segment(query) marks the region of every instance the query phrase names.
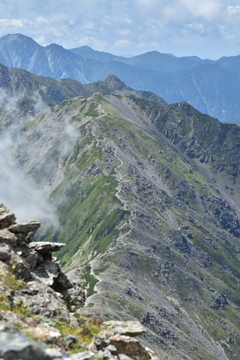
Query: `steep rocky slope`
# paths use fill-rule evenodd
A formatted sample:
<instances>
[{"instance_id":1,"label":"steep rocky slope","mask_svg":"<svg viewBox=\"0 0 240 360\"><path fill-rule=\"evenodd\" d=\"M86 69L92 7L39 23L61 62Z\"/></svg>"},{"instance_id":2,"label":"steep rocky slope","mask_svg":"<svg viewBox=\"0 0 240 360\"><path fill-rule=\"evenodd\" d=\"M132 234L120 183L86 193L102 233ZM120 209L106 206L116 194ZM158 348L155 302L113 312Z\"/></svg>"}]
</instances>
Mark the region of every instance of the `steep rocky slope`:
<instances>
[{"instance_id":1,"label":"steep rocky slope","mask_svg":"<svg viewBox=\"0 0 240 360\"><path fill-rule=\"evenodd\" d=\"M6 360L14 360L18 359L29 360L82 360L92 359L121 360L125 359L148 360L159 360L150 349L145 348L135 336L145 333L145 328L138 322L103 321L101 317L91 314L84 316L74 310L85 301L85 294L79 282L71 283L67 277L62 272L52 253L57 251L66 244L32 241L33 237L40 225L38 221L27 221L17 224L15 215L0 203L0 356Z\"/></svg>"},{"instance_id":2,"label":"steep rocky slope","mask_svg":"<svg viewBox=\"0 0 240 360\"><path fill-rule=\"evenodd\" d=\"M169 356L173 359L236 359L239 349L240 324L239 311L239 239L240 235L239 190L240 128L235 125L225 125L210 117L202 114L184 102L171 105L154 103L143 99L96 93L85 97L69 99L31 119L22 119L25 127L16 138L11 153L21 170L45 189L45 195L55 210L60 226L54 226L39 236L39 240L49 240L66 244L58 256L70 279L81 278L87 289L87 301L81 312L97 311L120 320L138 319L149 329L144 340L154 346L161 356Z\"/></svg>"}]
</instances>

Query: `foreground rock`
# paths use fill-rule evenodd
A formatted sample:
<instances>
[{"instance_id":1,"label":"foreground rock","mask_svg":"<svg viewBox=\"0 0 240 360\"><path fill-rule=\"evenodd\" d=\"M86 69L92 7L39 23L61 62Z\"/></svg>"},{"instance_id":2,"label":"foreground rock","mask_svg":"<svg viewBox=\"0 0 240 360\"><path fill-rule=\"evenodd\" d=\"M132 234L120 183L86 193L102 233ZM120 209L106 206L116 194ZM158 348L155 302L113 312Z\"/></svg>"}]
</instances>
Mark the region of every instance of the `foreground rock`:
<instances>
[{"instance_id":1,"label":"foreground rock","mask_svg":"<svg viewBox=\"0 0 240 360\"><path fill-rule=\"evenodd\" d=\"M7 360L21 359L26 360L33 360L31 359L40 360L50 360L57 357L51 355L58 355L60 359L67 359L69 356L63 357L60 351L55 350L55 353L49 349L46 344L37 342L22 334L14 327L7 324L3 322L0 322L0 356Z\"/></svg>"},{"instance_id":2,"label":"foreground rock","mask_svg":"<svg viewBox=\"0 0 240 360\"><path fill-rule=\"evenodd\" d=\"M144 333L145 329L140 323L133 321L124 322L118 321L103 321L100 317L91 314L85 318L81 315L81 311L71 312L85 301L85 293L82 287L76 280L72 283L62 271L59 265L52 256L52 252L60 250L65 244L42 242L31 242L33 236L41 224L35 221L16 223L15 215L9 211L0 203L0 337L0 358L6 360L14 360L18 359L27 360L83 360L87 359L124 360L147 360L153 358L152 352L148 350L134 337ZM71 355L66 351L73 350L78 353ZM86 344L85 339L92 339L90 345ZM93 333L98 333L94 337ZM35 341L31 337L40 341Z\"/></svg>"},{"instance_id":3,"label":"foreground rock","mask_svg":"<svg viewBox=\"0 0 240 360\"><path fill-rule=\"evenodd\" d=\"M134 338L135 336L140 335L146 332L145 328L137 321L128 321L124 322L120 321L106 321L108 322L103 322L102 326L106 328L106 330L101 331L94 339L92 343L90 344L89 349L93 351L101 351L104 357L109 357L108 353L112 354L112 357L115 354L119 354L127 356L131 358L145 360L151 359L151 354L144 347L139 340Z\"/></svg>"},{"instance_id":4,"label":"foreground rock","mask_svg":"<svg viewBox=\"0 0 240 360\"><path fill-rule=\"evenodd\" d=\"M64 296L68 296L66 291L74 286L62 271L58 263L56 263L52 256L52 252L59 251L65 244L45 242L31 242L32 238L41 225L38 221L28 221L20 223L15 222L16 218L14 214L10 212L0 203L0 261L3 261L16 276L23 279L28 282L31 281L35 281L35 292L45 294L49 293L51 291L45 291L47 286L49 286L57 292L62 294L64 291ZM28 297L35 295L29 290L29 286L27 286L24 294L25 302ZM85 299L83 291L80 291L81 301L83 303ZM14 295L10 300L14 303ZM32 303L32 301L30 297L27 302ZM78 304L79 302L79 293L78 295ZM18 293L18 300L20 296Z\"/></svg>"}]
</instances>

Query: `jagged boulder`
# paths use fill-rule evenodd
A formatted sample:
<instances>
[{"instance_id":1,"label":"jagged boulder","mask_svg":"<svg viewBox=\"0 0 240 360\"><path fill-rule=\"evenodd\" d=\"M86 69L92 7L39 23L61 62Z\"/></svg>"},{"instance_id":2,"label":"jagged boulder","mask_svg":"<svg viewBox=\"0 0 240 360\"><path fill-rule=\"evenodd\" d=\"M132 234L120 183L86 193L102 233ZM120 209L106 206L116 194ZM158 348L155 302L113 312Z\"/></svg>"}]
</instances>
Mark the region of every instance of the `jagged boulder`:
<instances>
[{"instance_id":1,"label":"jagged boulder","mask_svg":"<svg viewBox=\"0 0 240 360\"><path fill-rule=\"evenodd\" d=\"M8 211L6 207L2 204L0 204L0 229L2 229L7 228L7 227L12 225L16 223L15 222L16 218L14 213Z\"/></svg>"},{"instance_id":2,"label":"jagged boulder","mask_svg":"<svg viewBox=\"0 0 240 360\"><path fill-rule=\"evenodd\" d=\"M13 233L28 233L32 231L37 231L40 226L40 222L36 221L27 221L25 222L17 223L10 226L10 227L7 229Z\"/></svg>"},{"instance_id":3,"label":"jagged boulder","mask_svg":"<svg viewBox=\"0 0 240 360\"><path fill-rule=\"evenodd\" d=\"M9 259L11 255L11 248L9 244L4 243L0 243L0 259L1 261L5 261Z\"/></svg>"},{"instance_id":4,"label":"jagged boulder","mask_svg":"<svg viewBox=\"0 0 240 360\"><path fill-rule=\"evenodd\" d=\"M43 242L31 242L29 245L30 247L41 254L45 254L54 252L59 250L67 244L61 243Z\"/></svg>"},{"instance_id":5,"label":"jagged boulder","mask_svg":"<svg viewBox=\"0 0 240 360\"><path fill-rule=\"evenodd\" d=\"M77 307L78 307L84 303L86 299L86 295L84 290L82 286L79 282L72 282L73 286L73 287L67 290L62 292L63 295L65 300L69 305L69 307L73 310Z\"/></svg>"},{"instance_id":6,"label":"jagged boulder","mask_svg":"<svg viewBox=\"0 0 240 360\"><path fill-rule=\"evenodd\" d=\"M47 286L40 282L36 281L33 281L28 283L22 290L15 291L11 298L12 305L16 307L20 306L29 310L34 314L40 314L45 317L49 319L69 321L69 313L66 305L61 294L53 290L51 287Z\"/></svg>"},{"instance_id":7,"label":"jagged boulder","mask_svg":"<svg viewBox=\"0 0 240 360\"><path fill-rule=\"evenodd\" d=\"M7 264L11 270L19 277L27 281L35 280L42 284L38 286L50 286L57 292L61 293L73 287L72 283L62 271L59 265L52 256L52 252L59 251L65 244L61 243L41 242L32 242L32 238L40 226L40 222L36 221L29 221L18 223L17 224L15 215L7 210L7 208L2 204L0 204L0 260ZM77 291L82 296L82 289L75 289L75 299ZM72 295L72 303L74 302L74 298Z\"/></svg>"},{"instance_id":8,"label":"jagged boulder","mask_svg":"<svg viewBox=\"0 0 240 360\"><path fill-rule=\"evenodd\" d=\"M135 336L137 336L145 333L146 331L145 327L140 323L137 321L124 321L126 322L121 321L117 321L111 320L112 321L107 321L103 322L103 328L104 326L107 330L108 331L113 331L114 333L118 333L122 335Z\"/></svg>"},{"instance_id":9,"label":"jagged boulder","mask_svg":"<svg viewBox=\"0 0 240 360\"><path fill-rule=\"evenodd\" d=\"M5 242L5 243L9 243L10 245L15 246L17 245L17 237L12 233L8 230L6 229L2 229L4 230L0 230L0 243Z\"/></svg>"},{"instance_id":10,"label":"jagged boulder","mask_svg":"<svg viewBox=\"0 0 240 360\"><path fill-rule=\"evenodd\" d=\"M56 359L61 360L71 360L66 353L64 354L58 350L49 348L45 343L40 343L31 339L27 336L19 332L17 328L13 326L1 321L0 324L0 357L6 360L14 360L18 359L31 360L52 360Z\"/></svg>"},{"instance_id":11,"label":"jagged boulder","mask_svg":"<svg viewBox=\"0 0 240 360\"><path fill-rule=\"evenodd\" d=\"M118 335L111 336L109 339L109 344L115 346L119 354L123 354L130 357L134 357L134 359L138 359L145 360L151 359L151 357L148 351L141 345L140 341L136 339L129 336L128 336L117 334Z\"/></svg>"},{"instance_id":12,"label":"jagged boulder","mask_svg":"<svg viewBox=\"0 0 240 360\"><path fill-rule=\"evenodd\" d=\"M31 280L35 280L40 282L46 286L51 286L56 291L61 293L62 292L73 287L70 281L62 271L58 263L56 263L52 257L52 252L59 251L65 244L46 242L31 242L34 235L41 225L38 221L29 221L18 223L15 222L16 218L14 214L10 212L1 204L0 209L0 261L4 261L18 277L22 278L27 281Z\"/></svg>"},{"instance_id":13,"label":"jagged boulder","mask_svg":"<svg viewBox=\"0 0 240 360\"><path fill-rule=\"evenodd\" d=\"M23 257L11 249L10 252L10 257L6 260L6 264L10 266L11 271L15 273L18 277L23 279L27 281L30 280L31 276L31 270L30 266Z\"/></svg>"},{"instance_id":14,"label":"jagged boulder","mask_svg":"<svg viewBox=\"0 0 240 360\"><path fill-rule=\"evenodd\" d=\"M17 235L19 241L23 241L29 243L32 239L35 234L39 228L41 224L37 221L28 221L24 222L18 223L11 225L8 229L9 231Z\"/></svg>"},{"instance_id":15,"label":"jagged boulder","mask_svg":"<svg viewBox=\"0 0 240 360\"><path fill-rule=\"evenodd\" d=\"M133 337L140 335L146 332L146 328L136 321L107 321L103 322L102 326L106 330L101 331L94 339L90 346L89 345L90 350L96 350L105 352L106 351L114 352L120 354L131 357L138 360L138 359L145 360L151 359L151 355L149 353L141 344L138 340ZM112 349L112 351L109 350Z\"/></svg>"}]
</instances>

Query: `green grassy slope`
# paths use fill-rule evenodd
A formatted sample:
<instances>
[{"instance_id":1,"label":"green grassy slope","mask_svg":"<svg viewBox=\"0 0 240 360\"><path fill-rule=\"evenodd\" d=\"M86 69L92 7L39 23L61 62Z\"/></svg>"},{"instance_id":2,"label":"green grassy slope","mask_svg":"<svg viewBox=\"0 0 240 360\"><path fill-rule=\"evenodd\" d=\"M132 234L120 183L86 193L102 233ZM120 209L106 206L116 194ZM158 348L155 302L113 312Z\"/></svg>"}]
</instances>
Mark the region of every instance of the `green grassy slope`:
<instances>
[{"instance_id":1,"label":"green grassy slope","mask_svg":"<svg viewBox=\"0 0 240 360\"><path fill-rule=\"evenodd\" d=\"M26 130L20 137L17 152L22 168L40 183L47 177L49 200L56 210L59 224L40 236L45 240L65 242L67 246L59 252L59 259L67 270L82 274L82 280L88 287L88 298L85 306L81 311L98 311L120 319L138 319L149 328L145 339L161 353L174 359L234 359L239 350L240 322L239 313L239 279L239 171L235 164L239 158L238 146L240 134L237 127L219 124L216 120L202 115L185 103L172 105L162 104L120 96L95 94L83 97L68 99L26 124ZM40 134L37 138L31 135L35 132Z\"/></svg>"}]
</instances>

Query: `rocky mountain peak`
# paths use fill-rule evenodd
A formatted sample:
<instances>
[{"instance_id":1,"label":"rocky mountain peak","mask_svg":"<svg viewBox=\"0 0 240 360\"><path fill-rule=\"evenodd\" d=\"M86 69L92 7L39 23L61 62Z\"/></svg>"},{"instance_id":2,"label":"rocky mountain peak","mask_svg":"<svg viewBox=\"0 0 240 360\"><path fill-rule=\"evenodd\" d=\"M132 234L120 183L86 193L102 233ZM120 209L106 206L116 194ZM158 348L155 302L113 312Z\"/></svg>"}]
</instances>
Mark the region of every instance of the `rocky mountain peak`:
<instances>
[{"instance_id":1,"label":"rocky mountain peak","mask_svg":"<svg viewBox=\"0 0 240 360\"><path fill-rule=\"evenodd\" d=\"M28 42L36 45L37 46L41 46L35 42L32 38L25 35L19 34L21 33L17 33L15 34L8 34L1 37L1 41L8 42L8 43L15 42L15 41L19 43L19 42L26 43Z\"/></svg>"},{"instance_id":2,"label":"rocky mountain peak","mask_svg":"<svg viewBox=\"0 0 240 360\"><path fill-rule=\"evenodd\" d=\"M119 90L124 88L125 87L127 86L116 76L111 74L112 75L108 75L104 81L111 89L119 89Z\"/></svg>"}]
</instances>

